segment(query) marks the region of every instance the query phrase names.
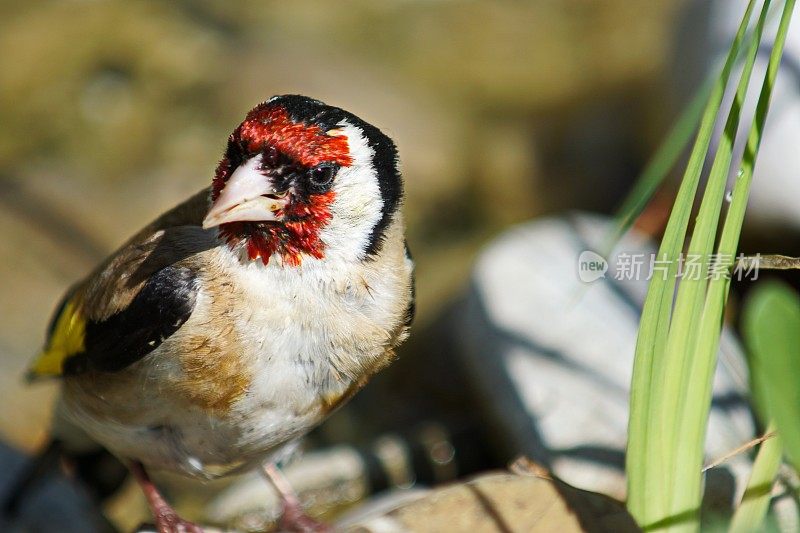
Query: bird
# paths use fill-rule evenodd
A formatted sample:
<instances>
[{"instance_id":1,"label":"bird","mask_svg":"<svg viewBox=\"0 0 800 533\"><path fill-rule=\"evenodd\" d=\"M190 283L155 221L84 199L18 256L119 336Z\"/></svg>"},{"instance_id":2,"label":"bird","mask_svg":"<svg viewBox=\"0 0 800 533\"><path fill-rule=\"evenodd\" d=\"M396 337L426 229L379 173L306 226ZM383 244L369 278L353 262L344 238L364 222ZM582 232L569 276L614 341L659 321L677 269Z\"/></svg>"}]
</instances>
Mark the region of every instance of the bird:
<instances>
[{"instance_id":1,"label":"bird","mask_svg":"<svg viewBox=\"0 0 800 533\"><path fill-rule=\"evenodd\" d=\"M164 470L206 480L260 467L282 496L284 526L298 531L325 527L306 516L277 464L299 440L355 394L377 372L396 359L396 347L407 337L415 311L414 266L406 241L403 213L404 188L395 143L377 128L345 110L302 95L278 95L253 107L230 135L210 185L148 224L69 290L53 316L44 347L27 371L30 381L56 377L61 382L50 434L66 450L99 444L125 463L142 489L160 533L201 531L200 527L178 515L151 480L150 471Z\"/></svg>"}]
</instances>

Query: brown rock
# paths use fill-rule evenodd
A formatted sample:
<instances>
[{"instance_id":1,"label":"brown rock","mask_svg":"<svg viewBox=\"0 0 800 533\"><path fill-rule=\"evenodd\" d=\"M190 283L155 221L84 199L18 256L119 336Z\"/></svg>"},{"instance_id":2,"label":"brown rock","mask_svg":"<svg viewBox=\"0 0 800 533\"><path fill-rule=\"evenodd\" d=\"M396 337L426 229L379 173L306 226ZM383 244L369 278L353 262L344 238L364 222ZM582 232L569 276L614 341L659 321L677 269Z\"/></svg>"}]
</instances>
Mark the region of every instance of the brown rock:
<instances>
[{"instance_id":1,"label":"brown rock","mask_svg":"<svg viewBox=\"0 0 800 533\"><path fill-rule=\"evenodd\" d=\"M401 506L383 515L365 518L358 524L344 529L349 532L398 531L421 533L446 531L491 532L507 533L512 532L617 532L640 531L622 504L604 495L577 489L559 480L533 474L522 475L505 473L489 473L466 482L439 489L422 498Z\"/></svg>"}]
</instances>

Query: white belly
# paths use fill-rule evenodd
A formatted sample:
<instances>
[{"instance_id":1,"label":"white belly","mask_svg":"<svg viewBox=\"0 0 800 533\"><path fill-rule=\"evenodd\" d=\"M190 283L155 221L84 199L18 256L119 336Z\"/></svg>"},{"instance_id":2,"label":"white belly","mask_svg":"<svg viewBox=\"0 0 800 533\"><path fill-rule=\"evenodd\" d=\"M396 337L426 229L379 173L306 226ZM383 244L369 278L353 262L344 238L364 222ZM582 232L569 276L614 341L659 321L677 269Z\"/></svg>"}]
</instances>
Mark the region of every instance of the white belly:
<instances>
[{"instance_id":1,"label":"white belly","mask_svg":"<svg viewBox=\"0 0 800 533\"><path fill-rule=\"evenodd\" d=\"M257 405L257 398L245 398L235 410L221 418L201 409L177 408L169 403L142 402L132 397L132 403L138 403L144 410L142 418L153 422L130 424L89 413L72 394L65 394L64 405L68 420L82 428L94 439L122 459L139 461L149 467L175 471L194 476L211 478L223 475L273 459L273 455L280 454L284 445L300 438L324 418L318 406L312 406L304 412L266 400Z\"/></svg>"},{"instance_id":2,"label":"white belly","mask_svg":"<svg viewBox=\"0 0 800 533\"><path fill-rule=\"evenodd\" d=\"M196 406L187 406L163 387L165 377L180 372L173 351L180 345L181 332L203 327L216 303L201 290L191 319L157 351L127 370L127 379L118 387L107 387L102 394L67 380L63 402L70 419L115 454L123 458L141 461L145 466L178 471L192 476L215 477L271 459L287 444L299 439L327 416L325 405L333 402L367 374L385 352L402 314L395 309L404 305L396 284L407 283L402 272L392 275L332 276L330 272L305 271L301 276L278 268L269 270L254 264L251 269L240 273L235 285L246 302L229 318L243 352L231 356L242 357L250 369L251 381L244 395L223 414ZM109 404L108 415L99 415L86 407L99 401ZM121 403L129 406L124 416L119 414Z\"/></svg>"}]
</instances>

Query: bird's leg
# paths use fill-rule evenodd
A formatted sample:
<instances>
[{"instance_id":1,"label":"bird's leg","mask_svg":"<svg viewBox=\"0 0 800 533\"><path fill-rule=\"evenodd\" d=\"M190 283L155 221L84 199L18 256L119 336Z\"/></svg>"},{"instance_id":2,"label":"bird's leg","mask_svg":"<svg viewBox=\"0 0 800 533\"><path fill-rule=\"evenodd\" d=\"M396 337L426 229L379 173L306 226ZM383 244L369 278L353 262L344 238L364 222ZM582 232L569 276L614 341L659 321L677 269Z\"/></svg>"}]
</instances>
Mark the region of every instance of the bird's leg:
<instances>
[{"instance_id":1,"label":"bird's leg","mask_svg":"<svg viewBox=\"0 0 800 533\"><path fill-rule=\"evenodd\" d=\"M136 460L129 465L131 471L141 488L146 498L154 519L156 527L159 533L203 533L202 528L181 518L163 497L148 475L143 465Z\"/></svg>"},{"instance_id":2,"label":"bird's leg","mask_svg":"<svg viewBox=\"0 0 800 533\"><path fill-rule=\"evenodd\" d=\"M278 493L281 500L282 508L282 513L280 521L280 525L283 530L302 533L321 532L329 532L333 530L330 527L308 516L303 509L302 505L297 495L286 478L280 470L274 463L268 462L263 465L263 471L266 477Z\"/></svg>"}]
</instances>

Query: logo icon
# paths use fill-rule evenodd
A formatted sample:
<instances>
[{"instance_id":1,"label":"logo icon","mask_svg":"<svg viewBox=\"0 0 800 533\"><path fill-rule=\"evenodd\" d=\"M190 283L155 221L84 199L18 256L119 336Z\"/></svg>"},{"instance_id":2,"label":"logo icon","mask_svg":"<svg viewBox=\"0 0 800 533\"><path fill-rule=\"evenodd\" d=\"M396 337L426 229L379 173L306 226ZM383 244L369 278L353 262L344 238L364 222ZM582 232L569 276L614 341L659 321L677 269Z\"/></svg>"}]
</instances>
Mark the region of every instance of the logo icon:
<instances>
[{"instance_id":1,"label":"logo icon","mask_svg":"<svg viewBox=\"0 0 800 533\"><path fill-rule=\"evenodd\" d=\"M609 269L607 260L598 254L589 250L585 250L579 255L578 262L578 275L580 280L585 283L589 283L605 277L605 274Z\"/></svg>"}]
</instances>

